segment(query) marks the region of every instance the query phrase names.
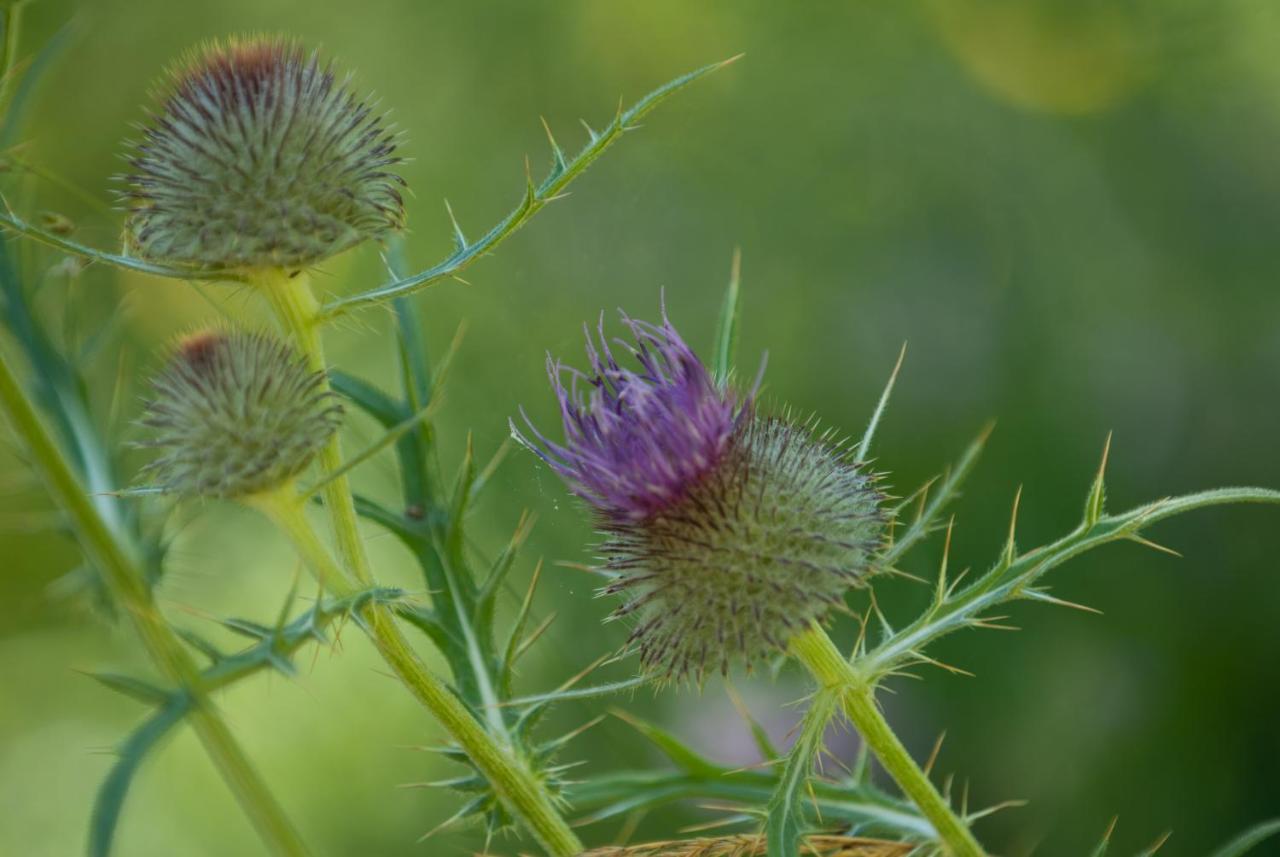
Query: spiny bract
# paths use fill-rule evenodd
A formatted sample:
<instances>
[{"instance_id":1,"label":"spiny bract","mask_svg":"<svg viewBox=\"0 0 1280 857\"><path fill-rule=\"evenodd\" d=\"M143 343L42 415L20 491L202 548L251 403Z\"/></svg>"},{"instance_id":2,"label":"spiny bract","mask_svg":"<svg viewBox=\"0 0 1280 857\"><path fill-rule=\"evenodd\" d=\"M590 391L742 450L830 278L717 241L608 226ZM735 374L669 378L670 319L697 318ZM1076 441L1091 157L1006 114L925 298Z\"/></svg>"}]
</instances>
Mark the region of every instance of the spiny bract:
<instances>
[{"instance_id":1,"label":"spiny bract","mask_svg":"<svg viewBox=\"0 0 1280 857\"><path fill-rule=\"evenodd\" d=\"M242 497L276 488L303 470L339 426L343 409L324 385L322 375L309 369L302 357L277 338L259 333L204 331L181 340L164 371L155 379L153 396L141 421L153 434L143 445L161 450L162 454L145 472L161 489L178 494L213 497Z\"/></svg>"},{"instance_id":2,"label":"spiny bract","mask_svg":"<svg viewBox=\"0 0 1280 857\"><path fill-rule=\"evenodd\" d=\"M124 233L131 251L152 261L204 269L241 271L306 267L367 239L378 239L403 226L402 179L388 169L398 163L394 137L379 114L352 94L346 81L337 82L332 66L288 39L256 37L205 46L172 72L161 104L132 153L123 197L130 209Z\"/></svg>"},{"instance_id":3,"label":"spiny bract","mask_svg":"<svg viewBox=\"0 0 1280 857\"><path fill-rule=\"evenodd\" d=\"M603 593L623 595L625 602L612 615L634 617L632 639L646 671L664 680L701 676L709 669L727 670L735 659L751 664L785 648L791 637L840 603L842 594L865 576L884 527L875 478L827 434L815 434L813 427L758 413L756 406L717 386L706 369L665 318L662 327L626 320L637 342L632 350L641 372L621 368L601 338L599 349L587 341L591 372L583 375L549 362L567 440L560 446L533 430L540 446L516 435L545 460L596 512L598 528L605 534L602 571L613 579ZM572 372L568 390L559 376Z\"/></svg>"}]
</instances>

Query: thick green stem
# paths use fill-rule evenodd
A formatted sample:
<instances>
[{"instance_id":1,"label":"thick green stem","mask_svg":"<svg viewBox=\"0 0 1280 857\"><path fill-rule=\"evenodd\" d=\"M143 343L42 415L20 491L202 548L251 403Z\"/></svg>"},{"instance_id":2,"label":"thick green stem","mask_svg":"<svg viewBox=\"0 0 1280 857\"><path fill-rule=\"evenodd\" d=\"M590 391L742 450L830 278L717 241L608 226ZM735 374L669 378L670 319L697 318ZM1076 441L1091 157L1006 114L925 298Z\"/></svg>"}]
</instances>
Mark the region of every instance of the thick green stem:
<instances>
[{"instance_id":1,"label":"thick green stem","mask_svg":"<svg viewBox=\"0 0 1280 857\"><path fill-rule=\"evenodd\" d=\"M882 766L934 827L946 852L954 857L981 857L985 853L963 820L952 809L898 739L876 704L873 685L860 674L841 653L824 630L817 623L791 640L791 652L824 687L839 688L844 712Z\"/></svg>"},{"instance_id":2,"label":"thick green stem","mask_svg":"<svg viewBox=\"0 0 1280 857\"><path fill-rule=\"evenodd\" d=\"M584 847L562 817L547 790L505 741L486 732L442 682L426 669L401 634L391 611L384 605L371 602L364 608L367 625L377 647L414 696L436 717L490 781L513 814L527 825L548 852L554 855L577 855ZM360 536L350 482L342 472L343 456L336 433L322 452L320 462L324 474L332 476L323 489L342 565L336 565L314 532L293 495L278 492L255 500L255 504L280 524L323 584L337 595L354 592L342 568L348 569L362 586L371 586L375 580ZM269 302L278 319L315 371L328 374L318 327L318 307L305 272L290 275L278 270L260 272L251 279Z\"/></svg>"},{"instance_id":3,"label":"thick green stem","mask_svg":"<svg viewBox=\"0 0 1280 857\"><path fill-rule=\"evenodd\" d=\"M500 744L484 729L445 684L434 675L418 657L398 628L393 612L386 605L370 599L359 609L369 634L383 658L412 693L432 713L469 756L513 814L522 821L551 855L569 857L584 850L581 843L562 817L543 784L510 747ZM276 491L247 498L247 503L267 515L288 538L322 586L338 598L350 598L359 592L333 558L307 518L294 486L288 485Z\"/></svg>"},{"instance_id":4,"label":"thick green stem","mask_svg":"<svg viewBox=\"0 0 1280 857\"><path fill-rule=\"evenodd\" d=\"M0 354L0 403L14 430L29 448L33 464L69 518L80 544L125 614L131 619L148 652L163 674L192 697L188 718L203 745L257 831L274 854L300 857L308 853L298 834L208 698L195 663L163 617L135 557L121 544L93 502L4 359Z\"/></svg>"}]
</instances>

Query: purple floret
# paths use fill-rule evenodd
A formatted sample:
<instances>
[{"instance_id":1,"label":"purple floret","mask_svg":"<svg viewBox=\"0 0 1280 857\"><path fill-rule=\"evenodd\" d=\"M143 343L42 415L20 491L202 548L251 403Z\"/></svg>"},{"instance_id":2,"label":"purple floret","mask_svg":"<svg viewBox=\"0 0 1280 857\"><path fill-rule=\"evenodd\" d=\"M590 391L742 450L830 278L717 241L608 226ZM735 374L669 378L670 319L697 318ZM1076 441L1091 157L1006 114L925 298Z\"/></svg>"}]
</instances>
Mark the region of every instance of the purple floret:
<instances>
[{"instance_id":1,"label":"purple floret","mask_svg":"<svg viewBox=\"0 0 1280 857\"><path fill-rule=\"evenodd\" d=\"M678 501L718 463L732 434L739 409L734 396L716 385L710 374L667 319L664 311L661 326L621 316L634 338L634 344L616 341L630 350L638 365L638 372L618 366L605 335L603 316L598 327L598 347L584 326L590 370L586 373L570 368L548 355L548 373L559 401L565 439L563 445L551 442L524 417L538 443L531 442L512 425L514 435L564 478L570 490L610 519L626 522L641 521Z\"/></svg>"}]
</instances>

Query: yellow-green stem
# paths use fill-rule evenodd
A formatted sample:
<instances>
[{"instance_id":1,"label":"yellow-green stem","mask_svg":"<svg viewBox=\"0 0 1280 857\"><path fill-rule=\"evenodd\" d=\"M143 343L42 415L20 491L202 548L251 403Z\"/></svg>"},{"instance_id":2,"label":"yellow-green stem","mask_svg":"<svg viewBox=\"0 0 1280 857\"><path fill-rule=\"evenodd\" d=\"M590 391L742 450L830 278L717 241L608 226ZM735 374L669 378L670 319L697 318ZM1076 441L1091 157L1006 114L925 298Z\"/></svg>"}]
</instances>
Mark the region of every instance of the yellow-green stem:
<instances>
[{"instance_id":1,"label":"yellow-green stem","mask_svg":"<svg viewBox=\"0 0 1280 857\"><path fill-rule=\"evenodd\" d=\"M511 812L522 821L551 855L569 857L584 850L581 843L562 817L545 787L509 746L501 745L484 729L443 682L431 672L412 649L396 624L393 611L386 605L370 599L359 610L376 648L413 695L435 716L483 774ZM247 503L267 515L286 536L323 587L338 598L350 598L359 592L340 568L312 526L293 485L287 485L278 490L245 499Z\"/></svg>"},{"instance_id":2,"label":"yellow-green stem","mask_svg":"<svg viewBox=\"0 0 1280 857\"><path fill-rule=\"evenodd\" d=\"M861 676L841 653L822 627L814 622L809 629L793 638L790 645L791 652L810 672L822 686L840 689L843 710L881 765L933 825L946 852L954 857L983 857L984 852L964 821L955 813L924 772L911 757L884 717L875 700L874 687Z\"/></svg>"},{"instance_id":3,"label":"yellow-green stem","mask_svg":"<svg viewBox=\"0 0 1280 857\"><path fill-rule=\"evenodd\" d=\"M120 542L92 502L79 479L5 361L0 354L0 406L6 413L15 432L27 444L33 464L70 520L80 544L125 614L130 618L152 659L166 678L190 695L192 705L187 717L206 750L264 842L274 854L301 857L308 853L299 835L208 698L195 663L161 613L137 561L128 548Z\"/></svg>"},{"instance_id":4,"label":"yellow-green stem","mask_svg":"<svg viewBox=\"0 0 1280 857\"><path fill-rule=\"evenodd\" d=\"M279 268L256 272L250 279L270 304L279 322L302 353L313 371L327 373L327 367L317 322L318 304L311 289L308 274L304 271L291 275ZM332 521L337 546L342 563L362 584L370 585L374 579L358 528L358 520L348 478L342 474L331 479L323 488L323 499ZM339 435L335 433L320 453L319 462L324 474L336 474L344 464ZM327 390L328 382L326 373L324 385Z\"/></svg>"},{"instance_id":5,"label":"yellow-green stem","mask_svg":"<svg viewBox=\"0 0 1280 857\"><path fill-rule=\"evenodd\" d=\"M578 854L584 848L557 809L549 793L508 744L483 729L442 682L427 670L402 636L392 614L384 605L369 603L365 619L378 649L416 698L439 720L491 783L511 811L528 827L548 852L559 857ZM288 532L305 561L334 595L350 589L343 567L363 586L373 586L374 578L358 528L353 496L346 475L339 475L326 483L323 491L342 565L335 565L300 509L295 495L277 492L268 498L258 498L257 504ZM278 320L316 372L328 373L318 326L318 306L305 271L293 275L277 270L258 272L251 281L265 295ZM344 462L340 443L335 433L320 455L320 465L326 476L340 472Z\"/></svg>"}]
</instances>

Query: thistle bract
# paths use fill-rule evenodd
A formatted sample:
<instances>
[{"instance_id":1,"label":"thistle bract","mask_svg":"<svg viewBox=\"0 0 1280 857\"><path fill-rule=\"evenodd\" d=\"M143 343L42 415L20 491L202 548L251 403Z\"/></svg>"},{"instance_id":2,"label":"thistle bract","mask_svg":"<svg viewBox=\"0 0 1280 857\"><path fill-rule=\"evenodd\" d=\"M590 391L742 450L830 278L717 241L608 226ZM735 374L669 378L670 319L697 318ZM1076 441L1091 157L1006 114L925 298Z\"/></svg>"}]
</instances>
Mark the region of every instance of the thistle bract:
<instances>
[{"instance_id":1,"label":"thistle bract","mask_svg":"<svg viewBox=\"0 0 1280 857\"><path fill-rule=\"evenodd\" d=\"M153 395L141 423L151 430L151 437L142 445L160 450L161 456L146 469L147 476L166 492L209 497L242 497L276 488L303 470L339 426L343 409L326 389L322 375L309 369L300 355L280 340L265 334L210 331L193 334L180 342L162 373L155 379Z\"/></svg>"},{"instance_id":2,"label":"thistle bract","mask_svg":"<svg viewBox=\"0 0 1280 857\"><path fill-rule=\"evenodd\" d=\"M705 368L666 320L661 327L627 321L636 341L632 351L641 371L622 369L605 344L587 346L591 371L582 374L550 361L552 383L559 399L566 442L556 445L534 430L539 446L526 441L594 510L604 536L602 571L612 579L602 592L624 597L613 616L634 618L633 642L647 671L661 678L701 677L709 668L726 671L735 660L749 664L785 648L792 635L825 615L849 587L861 581L884 531L875 479L846 450L810 426L759 413L755 405L718 388Z\"/></svg>"},{"instance_id":3,"label":"thistle bract","mask_svg":"<svg viewBox=\"0 0 1280 857\"><path fill-rule=\"evenodd\" d=\"M162 103L132 153L124 197L127 203L126 242L135 254L157 262L207 269L249 270L305 267L367 239L382 237L403 225L402 180L389 169L397 163L394 137L380 117L336 78L332 68L294 42L281 39L254 38L207 46L172 72Z\"/></svg>"}]
</instances>

